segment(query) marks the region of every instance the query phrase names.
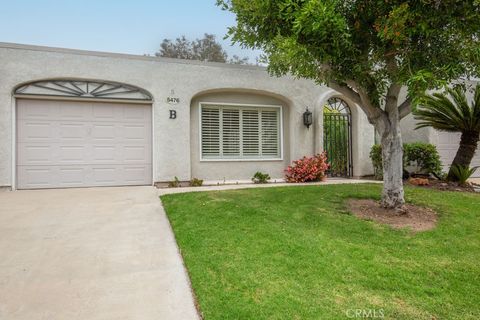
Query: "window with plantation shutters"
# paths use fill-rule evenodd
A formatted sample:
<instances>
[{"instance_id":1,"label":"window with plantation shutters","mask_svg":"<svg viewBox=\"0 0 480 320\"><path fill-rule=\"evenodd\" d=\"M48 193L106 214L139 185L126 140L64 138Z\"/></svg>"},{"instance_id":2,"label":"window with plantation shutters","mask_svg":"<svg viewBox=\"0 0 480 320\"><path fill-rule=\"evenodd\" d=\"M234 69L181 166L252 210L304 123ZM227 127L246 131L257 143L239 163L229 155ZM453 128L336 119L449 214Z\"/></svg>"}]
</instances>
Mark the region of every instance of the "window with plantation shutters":
<instances>
[{"instance_id":1,"label":"window with plantation shutters","mask_svg":"<svg viewBox=\"0 0 480 320\"><path fill-rule=\"evenodd\" d=\"M221 155L220 144L220 110L217 108L206 108L202 108L202 147L202 155L206 157L215 157Z\"/></svg>"},{"instance_id":2,"label":"window with plantation shutters","mask_svg":"<svg viewBox=\"0 0 480 320\"><path fill-rule=\"evenodd\" d=\"M201 104L200 124L201 136L201 155L204 160L213 159L240 160L245 159L249 160L262 159L281 159L280 121L280 107L267 107L239 106L208 104Z\"/></svg>"}]
</instances>

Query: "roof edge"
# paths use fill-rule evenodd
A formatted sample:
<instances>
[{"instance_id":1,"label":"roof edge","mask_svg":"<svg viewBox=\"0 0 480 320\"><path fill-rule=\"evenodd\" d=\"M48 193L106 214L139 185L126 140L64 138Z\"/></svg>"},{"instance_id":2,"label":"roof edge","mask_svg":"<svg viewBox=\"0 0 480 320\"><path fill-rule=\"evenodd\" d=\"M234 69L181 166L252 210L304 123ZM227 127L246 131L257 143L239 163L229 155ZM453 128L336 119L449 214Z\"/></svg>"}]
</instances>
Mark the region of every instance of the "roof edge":
<instances>
[{"instance_id":1,"label":"roof edge","mask_svg":"<svg viewBox=\"0 0 480 320\"><path fill-rule=\"evenodd\" d=\"M251 65L242 65L214 62L206 62L194 60L190 60L171 58L151 56L147 56L131 54L100 51L93 51L87 50L56 47L45 46L24 44L4 42L0 42L0 48L22 50L50 52L72 54L88 56L106 57L148 61L179 64L197 65L202 66L225 68L240 69L266 72L267 67Z\"/></svg>"}]
</instances>

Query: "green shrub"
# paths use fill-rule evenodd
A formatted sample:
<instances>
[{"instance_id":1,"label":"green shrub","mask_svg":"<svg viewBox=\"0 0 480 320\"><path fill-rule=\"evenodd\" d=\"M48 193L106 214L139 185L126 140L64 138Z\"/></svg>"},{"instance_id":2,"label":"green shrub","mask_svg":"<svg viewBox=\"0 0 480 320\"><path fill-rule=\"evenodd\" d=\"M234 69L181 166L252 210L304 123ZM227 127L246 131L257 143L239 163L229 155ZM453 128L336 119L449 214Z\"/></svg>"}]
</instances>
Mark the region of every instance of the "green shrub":
<instances>
[{"instance_id":1,"label":"green shrub","mask_svg":"<svg viewBox=\"0 0 480 320\"><path fill-rule=\"evenodd\" d=\"M435 145L426 143L414 142L416 143L410 143L404 144L404 167L411 166L415 166L421 170L420 172L414 172L412 173L440 174L442 169L440 158L437 150Z\"/></svg>"},{"instance_id":2,"label":"green shrub","mask_svg":"<svg viewBox=\"0 0 480 320\"><path fill-rule=\"evenodd\" d=\"M376 144L372 146L370 153L370 158L371 158L374 169L374 174L376 179L382 179L383 175L382 154L382 150L381 145L377 144Z\"/></svg>"},{"instance_id":3,"label":"green shrub","mask_svg":"<svg viewBox=\"0 0 480 320\"><path fill-rule=\"evenodd\" d=\"M471 176L478 168L479 167L474 167L470 168L466 166L458 165L456 165L451 167L451 171L460 185L465 185L467 181Z\"/></svg>"},{"instance_id":4,"label":"green shrub","mask_svg":"<svg viewBox=\"0 0 480 320\"><path fill-rule=\"evenodd\" d=\"M262 184L267 183L270 178L270 177L268 173L256 172L252 178L252 181L257 184Z\"/></svg>"},{"instance_id":5,"label":"green shrub","mask_svg":"<svg viewBox=\"0 0 480 320\"><path fill-rule=\"evenodd\" d=\"M175 176L173 181L168 182L168 187L173 188L180 187L180 182L177 176Z\"/></svg>"},{"instance_id":6,"label":"green shrub","mask_svg":"<svg viewBox=\"0 0 480 320\"><path fill-rule=\"evenodd\" d=\"M414 173L431 174L438 176L441 175L441 161L437 150L435 146L427 143L416 142L414 143L405 143L403 146L404 151L403 160L403 165L404 171L406 171L410 174ZM371 150L370 155L374 169L375 177L381 179L383 175L382 154L382 150L381 145L374 145ZM407 168L412 166L418 169L411 172L408 172Z\"/></svg>"},{"instance_id":7,"label":"green shrub","mask_svg":"<svg viewBox=\"0 0 480 320\"><path fill-rule=\"evenodd\" d=\"M190 186L194 187L198 187L203 185L203 181L202 179L192 178L192 180L190 182Z\"/></svg>"}]
</instances>

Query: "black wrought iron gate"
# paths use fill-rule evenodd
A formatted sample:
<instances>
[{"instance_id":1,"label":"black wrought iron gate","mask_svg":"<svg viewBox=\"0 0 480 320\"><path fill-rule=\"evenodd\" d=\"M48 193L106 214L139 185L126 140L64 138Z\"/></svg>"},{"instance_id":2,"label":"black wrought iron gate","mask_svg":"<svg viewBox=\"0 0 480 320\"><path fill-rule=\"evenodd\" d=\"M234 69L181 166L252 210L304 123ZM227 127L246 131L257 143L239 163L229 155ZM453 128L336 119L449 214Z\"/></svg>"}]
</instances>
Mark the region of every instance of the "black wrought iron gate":
<instances>
[{"instance_id":1,"label":"black wrought iron gate","mask_svg":"<svg viewBox=\"0 0 480 320\"><path fill-rule=\"evenodd\" d=\"M324 149L327 153L327 156L330 167L328 174L332 176L350 177L353 173L352 156L352 125L350 108L348 106L345 101L344 101L339 98L330 98L323 111L324 145Z\"/></svg>"}]
</instances>

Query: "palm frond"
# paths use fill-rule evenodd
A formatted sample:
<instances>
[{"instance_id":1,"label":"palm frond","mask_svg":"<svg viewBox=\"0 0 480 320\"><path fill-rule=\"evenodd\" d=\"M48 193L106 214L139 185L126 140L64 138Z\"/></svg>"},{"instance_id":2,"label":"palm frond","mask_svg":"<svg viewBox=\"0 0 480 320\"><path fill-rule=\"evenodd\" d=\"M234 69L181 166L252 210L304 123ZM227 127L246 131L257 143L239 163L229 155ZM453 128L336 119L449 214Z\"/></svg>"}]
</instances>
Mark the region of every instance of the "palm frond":
<instances>
[{"instance_id":1,"label":"palm frond","mask_svg":"<svg viewBox=\"0 0 480 320\"><path fill-rule=\"evenodd\" d=\"M417 123L416 129L427 127L432 127L438 130L451 132L476 131L480 130L480 85L477 85L472 103L469 104L465 93L460 87L447 89L441 93L435 93L421 97L421 104L414 113L415 118L418 122Z\"/></svg>"}]
</instances>

